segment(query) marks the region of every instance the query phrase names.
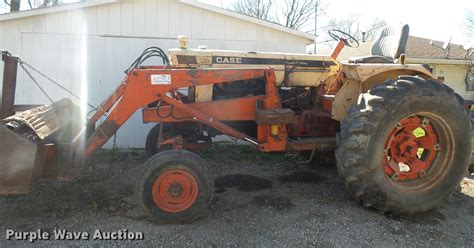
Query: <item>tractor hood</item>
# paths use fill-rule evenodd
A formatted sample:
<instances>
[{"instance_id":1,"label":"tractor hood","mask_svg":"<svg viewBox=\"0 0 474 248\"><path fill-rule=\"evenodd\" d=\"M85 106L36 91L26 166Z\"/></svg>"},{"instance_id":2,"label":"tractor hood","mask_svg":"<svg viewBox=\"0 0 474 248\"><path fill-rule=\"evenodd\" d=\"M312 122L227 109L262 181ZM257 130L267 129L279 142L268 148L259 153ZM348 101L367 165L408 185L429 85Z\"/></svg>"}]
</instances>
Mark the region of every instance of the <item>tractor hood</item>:
<instances>
[{"instance_id":1,"label":"tractor hood","mask_svg":"<svg viewBox=\"0 0 474 248\"><path fill-rule=\"evenodd\" d=\"M291 86L317 86L331 76L336 74L339 69L339 63L329 56L325 56L306 54L284 53L251 52L219 50L195 49L170 49L169 52L171 62L174 67L218 68L266 68L271 67L275 69L276 76L278 85Z\"/></svg>"}]
</instances>

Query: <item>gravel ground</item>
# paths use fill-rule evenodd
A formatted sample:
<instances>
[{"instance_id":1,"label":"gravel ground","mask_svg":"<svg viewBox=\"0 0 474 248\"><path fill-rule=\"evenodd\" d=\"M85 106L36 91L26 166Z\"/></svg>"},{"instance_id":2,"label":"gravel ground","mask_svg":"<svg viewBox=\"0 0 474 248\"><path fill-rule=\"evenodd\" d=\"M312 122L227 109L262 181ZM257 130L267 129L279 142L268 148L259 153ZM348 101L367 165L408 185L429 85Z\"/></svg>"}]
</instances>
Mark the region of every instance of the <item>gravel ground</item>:
<instances>
[{"instance_id":1,"label":"gravel ground","mask_svg":"<svg viewBox=\"0 0 474 248\"><path fill-rule=\"evenodd\" d=\"M65 229L78 232L83 231L93 234L96 229L104 231L115 231L126 229L130 232L142 232L145 240L135 241L99 241L93 240L71 241L35 241L33 245L41 246L152 246L262 246L266 247L295 246L339 247L352 246L419 246L474 247L474 174L463 180L460 192L456 193L440 209L412 217L386 216L360 206L346 191L335 167L333 158L320 154L312 164L298 164L290 155L271 155L257 153L251 149L226 145L201 154L212 165L216 182L216 198L210 209L208 217L187 225L158 225L151 223L135 203L133 192L134 182L141 170L145 157L142 151L132 151L117 153L103 150L91 161L87 171L78 179L67 182L36 182L31 194L23 196L0 196L1 236L0 247L27 246L32 244L27 241L6 240L6 229L26 232L40 230L52 233L54 229Z\"/></svg>"}]
</instances>

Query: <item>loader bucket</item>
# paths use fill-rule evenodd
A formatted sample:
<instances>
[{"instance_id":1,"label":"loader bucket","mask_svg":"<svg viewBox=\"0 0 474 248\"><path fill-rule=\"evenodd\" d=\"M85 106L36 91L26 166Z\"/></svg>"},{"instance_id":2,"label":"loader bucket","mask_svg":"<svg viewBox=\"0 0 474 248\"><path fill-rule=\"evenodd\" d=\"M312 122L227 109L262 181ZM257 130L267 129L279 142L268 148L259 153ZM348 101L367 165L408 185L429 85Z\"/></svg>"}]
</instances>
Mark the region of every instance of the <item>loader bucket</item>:
<instances>
[{"instance_id":1,"label":"loader bucket","mask_svg":"<svg viewBox=\"0 0 474 248\"><path fill-rule=\"evenodd\" d=\"M36 178L41 176L46 172L56 174L61 172L56 159L54 164L54 168L45 168L47 158L57 156L56 154L47 153L45 147L56 147L55 151L60 150L57 145L63 143L64 132L61 131L65 129L63 124L67 122L63 112L68 112L75 107L70 100L63 100L53 104L52 106L42 106L22 112L4 119L0 121L0 194L23 194L29 192L32 181ZM65 161L65 165L70 165L69 161ZM62 120L58 120L58 116L62 116Z\"/></svg>"},{"instance_id":2,"label":"loader bucket","mask_svg":"<svg viewBox=\"0 0 474 248\"><path fill-rule=\"evenodd\" d=\"M33 173L37 149L37 145L26 137L12 130L5 125L0 125L0 132L0 194L17 194L28 193Z\"/></svg>"}]
</instances>

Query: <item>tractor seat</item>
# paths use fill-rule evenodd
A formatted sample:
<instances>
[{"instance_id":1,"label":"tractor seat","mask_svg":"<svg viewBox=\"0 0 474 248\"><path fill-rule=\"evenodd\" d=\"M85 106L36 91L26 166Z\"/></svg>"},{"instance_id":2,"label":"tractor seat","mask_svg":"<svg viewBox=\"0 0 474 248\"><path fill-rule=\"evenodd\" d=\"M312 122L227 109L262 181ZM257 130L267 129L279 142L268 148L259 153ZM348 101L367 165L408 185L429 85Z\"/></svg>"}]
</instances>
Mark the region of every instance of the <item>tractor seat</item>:
<instances>
[{"instance_id":1,"label":"tractor seat","mask_svg":"<svg viewBox=\"0 0 474 248\"><path fill-rule=\"evenodd\" d=\"M376 40L374 42L371 48L371 55L364 57L354 57L349 59L349 63L394 63L396 59L398 59L401 54L405 53L405 49L406 47L409 34L409 26L406 24L400 28L390 27L388 26L382 29Z\"/></svg>"}]
</instances>

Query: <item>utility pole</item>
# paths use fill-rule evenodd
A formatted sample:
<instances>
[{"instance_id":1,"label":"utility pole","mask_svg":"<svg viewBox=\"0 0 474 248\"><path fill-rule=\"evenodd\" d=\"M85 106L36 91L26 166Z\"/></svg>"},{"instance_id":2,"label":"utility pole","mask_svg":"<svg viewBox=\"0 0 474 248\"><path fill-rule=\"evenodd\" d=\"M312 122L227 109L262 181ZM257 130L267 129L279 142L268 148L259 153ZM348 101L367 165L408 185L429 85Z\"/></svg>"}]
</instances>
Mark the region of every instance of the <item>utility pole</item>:
<instances>
[{"instance_id":1,"label":"utility pole","mask_svg":"<svg viewBox=\"0 0 474 248\"><path fill-rule=\"evenodd\" d=\"M317 42L317 23L318 7L318 0L316 0L315 3L315 24L314 29L315 27L314 33L315 37L314 42L314 49L313 54L316 54Z\"/></svg>"}]
</instances>

